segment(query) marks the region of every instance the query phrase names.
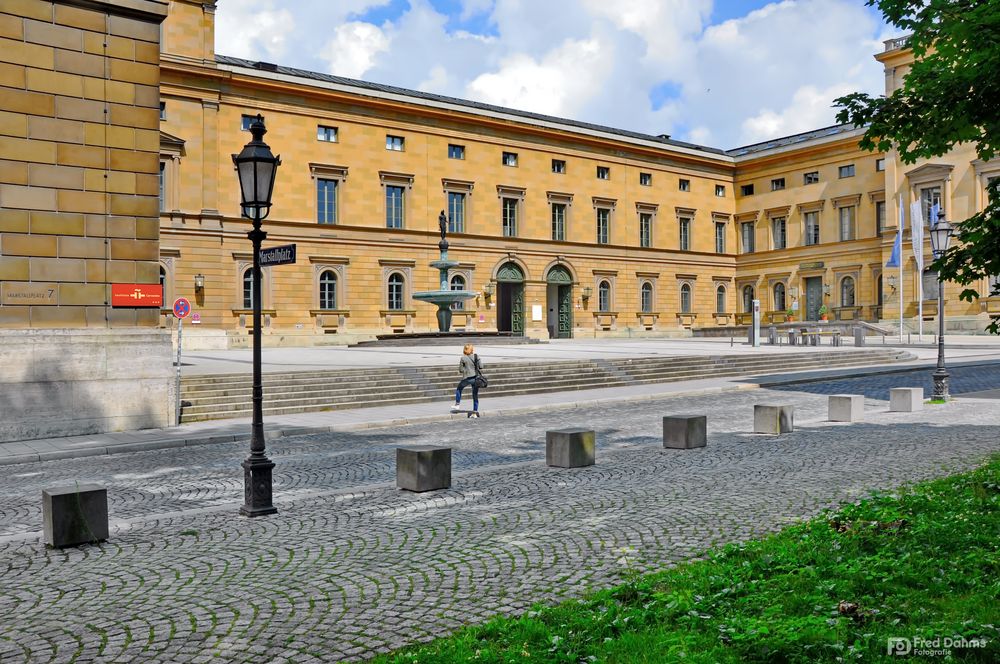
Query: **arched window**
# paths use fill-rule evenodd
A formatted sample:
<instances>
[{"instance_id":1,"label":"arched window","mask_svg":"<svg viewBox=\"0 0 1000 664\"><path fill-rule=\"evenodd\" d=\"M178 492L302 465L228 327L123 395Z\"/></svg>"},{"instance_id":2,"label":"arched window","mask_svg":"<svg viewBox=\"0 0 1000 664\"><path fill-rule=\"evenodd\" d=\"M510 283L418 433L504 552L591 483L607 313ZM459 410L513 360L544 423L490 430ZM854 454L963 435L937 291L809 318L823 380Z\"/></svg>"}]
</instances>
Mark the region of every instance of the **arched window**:
<instances>
[{"instance_id":1,"label":"arched window","mask_svg":"<svg viewBox=\"0 0 1000 664\"><path fill-rule=\"evenodd\" d=\"M786 306L785 287L784 283L778 283L774 285L773 293L774 301L774 311L785 311L787 307Z\"/></svg>"},{"instance_id":2,"label":"arched window","mask_svg":"<svg viewBox=\"0 0 1000 664\"><path fill-rule=\"evenodd\" d=\"M243 309L253 309L253 268L251 267L245 270L242 277Z\"/></svg>"},{"instance_id":3,"label":"arched window","mask_svg":"<svg viewBox=\"0 0 1000 664\"><path fill-rule=\"evenodd\" d=\"M725 286L719 285L716 290L716 313L726 313L726 290Z\"/></svg>"},{"instance_id":4,"label":"arched window","mask_svg":"<svg viewBox=\"0 0 1000 664\"><path fill-rule=\"evenodd\" d=\"M649 282L644 282L641 287L641 311L644 313L649 313L653 311L653 285Z\"/></svg>"},{"instance_id":5,"label":"arched window","mask_svg":"<svg viewBox=\"0 0 1000 664\"><path fill-rule=\"evenodd\" d=\"M319 285L319 308L326 310L333 310L337 309L337 274L332 270L325 270L320 274Z\"/></svg>"},{"instance_id":6,"label":"arched window","mask_svg":"<svg viewBox=\"0 0 1000 664\"><path fill-rule=\"evenodd\" d=\"M755 298L755 291L753 285L745 285L742 291L742 297L743 313L751 313L753 309L753 301Z\"/></svg>"},{"instance_id":7,"label":"arched window","mask_svg":"<svg viewBox=\"0 0 1000 664\"><path fill-rule=\"evenodd\" d=\"M844 277L841 282L840 295L841 307L850 307L855 305L855 280L851 277Z\"/></svg>"},{"instance_id":8,"label":"arched window","mask_svg":"<svg viewBox=\"0 0 1000 664\"><path fill-rule=\"evenodd\" d=\"M453 275L450 281L450 290L457 291L466 290L466 281L464 277L460 275ZM459 301L453 303L450 307L454 310L464 310L464 301Z\"/></svg>"},{"instance_id":9,"label":"arched window","mask_svg":"<svg viewBox=\"0 0 1000 664\"><path fill-rule=\"evenodd\" d=\"M611 289L609 281L604 280L599 283L598 290L598 310L604 312L610 311L611 303Z\"/></svg>"},{"instance_id":10,"label":"arched window","mask_svg":"<svg viewBox=\"0 0 1000 664\"><path fill-rule=\"evenodd\" d=\"M692 295L691 284L685 283L680 286L680 313L690 313L692 305Z\"/></svg>"},{"instance_id":11,"label":"arched window","mask_svg":"<svg viewBox=\"0 0 1000 664\"><path fill-rule=\"evenodd\" d=\"M394 272L389 276L387 287L387 299L388 309L396 311L403 310L404 278L400 273Z\"/></svg>"}]
</instances>

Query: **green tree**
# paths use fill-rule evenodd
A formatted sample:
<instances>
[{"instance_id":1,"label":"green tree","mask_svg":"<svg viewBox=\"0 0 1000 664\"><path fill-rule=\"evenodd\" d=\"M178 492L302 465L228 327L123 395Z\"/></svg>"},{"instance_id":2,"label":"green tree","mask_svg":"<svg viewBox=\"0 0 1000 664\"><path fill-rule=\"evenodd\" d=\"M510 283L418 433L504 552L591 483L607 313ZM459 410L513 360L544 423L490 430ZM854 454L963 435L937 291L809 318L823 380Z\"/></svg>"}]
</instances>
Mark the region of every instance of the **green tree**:
<instances>
[{"instance_id":1,"label":"green tree","mask_svg":"<svg viewBox=\"0 0 1000 664\"><path fill-rule=\"evenodd\" d=\"M860 143L863 149L885 151L895 148L904 164L942 155L961 143L974 143L979 158L985 161L994 158L1000 139L1000 0L867 0L868 6L877 6L889 23L909 33L908 43L916 59L902 86L887 97L855 93L837 99L838 121L868 128ZM966 286L959 297L970 302L980 294L969 285L983 278L1000 275L1000 182L995 180L988 186L988 203L983 211L964 220L947 215L958 230L947 254L932 265L944 279ZM987 331L1000 334L1000 316L993 317ZM1000 284L991 293L1000 294Z\"/></svg>"}]
</instances>

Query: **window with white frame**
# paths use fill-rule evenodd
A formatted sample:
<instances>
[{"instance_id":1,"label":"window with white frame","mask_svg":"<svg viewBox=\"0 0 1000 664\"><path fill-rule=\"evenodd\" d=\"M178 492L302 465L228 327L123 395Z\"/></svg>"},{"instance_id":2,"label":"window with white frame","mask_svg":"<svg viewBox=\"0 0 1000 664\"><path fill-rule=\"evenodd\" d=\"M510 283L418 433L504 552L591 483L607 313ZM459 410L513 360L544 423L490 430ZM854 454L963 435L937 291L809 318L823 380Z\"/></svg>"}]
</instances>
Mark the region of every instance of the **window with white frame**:
<instances>
[{"instance_id":1,"label":"window with white frame","mask_svg":"<svg viewBox=\"0 0 1000 664\"><path fill-rule=\"evenodd\" d=\"M772 236L774 249L785 249L787 246L787 225L786 218L782 216L780 217L774 217L772 220Z\"/></svg>"},{"instance_id":2,"label":"window with white frame","mask_svg":"<svg viewBox=\"0 0 1000 664\"><path fill-rule=\"evenodd\" d=\"M819 215L818 211L810 211L804 213L805 225L805 245L815 245L820 243L820 232Z\"/></svg>"},{"instance_id":3,"label":"window with white frame","mask_svg":"<svg viewBox=\"0 0 1000 664\"><path fill-rule=\"evenodd\" d=\"M727 307L726 299L727 295L726 291L726 287L722 285L718 285L716 289L716 313L726 313Z\"/></svg>"},{"instance_id":4,"label":"window with white frame","mask_svg":"<svg viewBox=\"0 0 1000 664\"><path fill-rule=\"evenodd\" d=\"M596 235L598 244L608 244L610 235L610 225L611 209L599 207L596 210Z\"/></svg>"},{"instance_id":5,"label":"window with white frame","mask_svg":"<svg viewBox=\"0 0 1000 664\"><path fill-rule=\"evenodd\" d=\"M460 275L453 275L450 280L450 290L455 291L459 291L466 290L466 281L464 276ZM456 301L451 306L451 310L464 310L465 306L465 301Z\"/></svg>"},{"instance_id":6,"label":"window with white frame","mask_svg":"<svg viewBox=\"0 0 1000 664\"><path fill-rule=\"evenodd\" d=\"M678 187L679 191L685 192L689 192L691 189L691 184L689 179L682 178L678 180Z\"/></svg>"},{"instance_id":7,"label":"window with white frame","mask_svg":"<svg viewBox=\"0 0 1000 664\"><path fill-rule=\"evenodd\" d=\"M771 191L777 191L785 189L785 178L776 178L771 180Z\"/></svg>"},{"instance_id":8,"label":"window with white frame","mask_svg":"<svg viewBox=\"0 0 1000 664\"><path fill-rule=\"evenodd\" d=\"M803 174L803 183L806 185L818 183L820 180L820 175L818 171L808 172Z\"/></svg>"},{"instance_id":9,"label":"window with white frame","mask_svg":"<svg viewBox=\"0 0 1000 664\"><path fill-rule=\"evenodd\" d=\"M159 164L158 178L159 192L159 211L162 212L166 210L165 190L166 180L166 161L160 161Z\"/></svg>"},{"instance_id":10,"label":"window with white frame","mask_svg":"<svg viewBox=\"0 0 1000 664\"><path fill-rule=\"evenodd\" d=\"M642 283L640 297L641 311L644 313L651 313L653 310L653 287L651 283L647 281Z\"/></svg>"},{"instance_id":11,"label":"window with white frame","mask_svg":"<svg viewBox=\"0 0 1000 664\"><path fill-rule=\"evenodd\" d=\"M317 222L320 224L337 224L337 189L338 181L333 179L316 178L317 204Z\"/></svg>"},{"instance_id":12,"label":"window with white frame","mask_svg":"<svg viewBox=\"0 0 1000 664\"><path fill-rule=\"evenodd\" d=\"M324 142L337 142L338 138L337 133L337 128L332 126L318 125L317 130L317 140Z\"/></svg>"},{"instance_id":13,"label":"window with white frame","mask_svg":"<svg viewBox=\"0 0 1000 664\"><path fill-rule=\"evenodd\" d=\"M838 209L840 236L840 241L849 241L856 239L856 210L855 206L843 206Z\"/></svg>"},{"instance_id":14,"label":"window with white frame","mask_svg":"<svg viewBox=\"0 0 1000 664\"><path fill-rule=\"evenodd\" d=\"M551 223L552 239L556 241L565 241L566 237L566 221L567 203L552 202L550 206L551 210Z\"/></svg>"},{"instance_id":15,"label":"window with white frame","mask_svg":"<svg viewBox=\"0 0 1000 664\"><path fill-rule=\"evenodd\" d=\"M640 186L652 186L652 173L642 173L642 171L639 175L639 182Z\"/></svg>"},{"instance_id":16,"label":"window with white frame","mask_svg":"<svg viewBox=\"0 0 1000 664\"><path fill-rule=\"evenodd\" d=\"M855 281L853 277L847 276L841 280L840 289L840 299L841 307L851 307L855 306Z\"/></svg>"},{"instance_id":17,"label":"window with white frame","mask_svg":"<svg viewBox=\"0 0 1000 664\"><path fill-rule=\"evenodd\" d=\"M501 199L502 205L502 232L504 237L516 237L518 228L518 199L505 197Z\"/></svg>"},{"instance_id":18,"label":"window with white frame","mask_svg":"<svg viewBox=\"0 0 1000 664\"><path fill-rule=\"evenodd\" d=\"M249 131L250 127L258 117L257 115L242 114L241 117L241 130L245 131ZM263 116L261 116L262 120L263 122Z\"/></svg>"},{"instance_id":19,"label":"window with white frame","mask_svg":"<svg viewBox=\"0 0 1000 664\"><path fill-rule=\"evenodd\" d=\"M779 282L773 286L773 299L774 311L786 311L786 298L785 283Z\"/></svg>"},{"instance_id":20,"label":"window with white frame","mask_svg":"<svg viewBox=\"0 0 1000 664\"><path fill-rule=\"evenodd\" d=\"M875 168L876 172L881 172L885 171L885 158L877 158L875 164Z\"/></svg>"},{"instance_id":21,"label":"window with white frame","mask_svg":"<svg viewBox=\"0 0 1000 664\"><path fill-rule=\"evenodd\" d=\"M405 144L405 138L401 136L386 134L386 150L393 151L403 151Z\"/></svg>"},{"instance_id":22,"label":"window with white frame","mask_svg":"<svg viewBox=\"0 0 1000 664\"><path fill-rule=\"evenodd\" d=\"M750 221L751 222L744 222L740 224L741 238L741 247L742 253L753 253L755 250L755 233L754 222Z\"/></svg>"},{"instance_id":23,"label":"window with white frame","mask_svg":"<svg viewBox=\"0 0 1000 664\"><path fill-rule=\"evenodd\" d=\"M393 311L400 311L404 309L404 299L405 279L401 273L394 272L390 274L387 283L387 309Z\"/></svg>"},{"instance_id":24,"label":"window with white frame","mask_svg":"<svg viewBox=\"0 0 1000 664\"><path fill-rule=\"evenodd\" d=\"M876 235L880 235L884 232L886 217L886 205L885 201L875 201L875 208L876 230Z\"/></svg>"},{"instance_id":25,"label":"window with white frame","mask_svg":"<svg viewBox=\"0 0 1000 664\"><path fill-rule=\"evenodd\" d=\"M838 166L838 174L841 179L855 176L855 167L853 163L849 165Z\"/></svg>"},{"instance_id":26,"label":"window with white frame","mask_svg":"<svg viewBox=\"0 0 1000 664\"><path fill-rule=\"evenodd\" d=\"M610 282L606 280L601 280L598 286L598 311L603 312L609 312L611 309L611 289Z\"/></svg>"},{"instance_id":27,"label":"window with white frame","mask_svg":"<svg viewBox=\"0 0 1000 664\"><path fill-rule=\"evenodd\" d=\"M929 226L930 218L930 210L935 205L940 205L941 201L941 186L924 187L920 191L921 205L923 217L923 224L925 227Z\"/></svg>"},{"instance_id":28,"label":"window with white frame","mask_svg":"<svg viewBox=\"0 0 1000 664\"><path fill-rule=\"evenodd\" d=\"M691 219L688 217L678 217L679 243L679 250L684 251L691 251Z\"/></svg>"},{"instance_id":29,"label":"window with white frame","mask_svg":"<svg viewBox=\"0 0 1000 664\"><path fill-rule=\"evenodd\" d=\"M331 270L325 270L320 274L319 281L319 308L325 310L337 310L337 275L335 271Z\"/></svg>"},{"instance_id":30,"label":"window with white frame","mask_svg":"<svg viewBox=\"0 0 1000 664\"><path fill-rule=\"evenodd\" d=\"M596 175L597 179L606 180L610 180L610 167L604 166L596 166Z\"/></svg>"},{"instance_id":31,"label":"window with white frame","mask_svg":"<svg viewBox=\"0 0 1000 664\"><path fill-rule=\"evenodd\" d=\"M457 144L448 144L448 159L465 160L465 146Z\"/></svg>"},{"instance_id":32,"label":"window with white frame","mask_svg":"<svg viewBox=\"0 0 1000 664\"><path fill-rule=\"evenodd\" d=\"M751 285L745 285L742 290L742 308L743 313L751 313L753 310L753 301L755 298L755 288Z\"/></svg>"},{"instance_id":33,"label":"window with white frame","mask_svg":"<svg viewBox=\"0 0 1000 664\"><path fill-rule=\"evenodd\" d=\"M726 223L718 221L714 223L715 231L715 252L721 254L726 253Z\"/></svg>"},{"instance_id":34,"label":"window with white frame","mask_svg":"<svg viewBox=\"0 0 1000 664\"><path fill-rule=\"evenodd\" d=\"M725 197L726 193L726 189L724 185L715 185L715 197Z\"/></svg>"},{"instance_id":35,"label":"window with white frame","mask_svg":"<svg viewBox=\"0 0 1000 664\"><path fill-rule=\"evenodd\" d=\"M679 299L680 309L680 313L691 313L692 309L692 286L688 283L682 283L680 286Z\"/></svg>"},{"instance_id":36,"label":"window with white frame","mask_svg":"<svg viewBox=\"0 0 1000 664\"><path fill-rule=\"evenodd\" d=\"M242 279L242 291L243 309L247 310L253 308L253 267L247 269L243 272Z\"/></svg>"},{"instance_id":37,"label":"window with white frame","mask_svg":"<svg viewBox=\"0 0 1000 664\"><path fill-rule=\"evenodd\" d=\"M639 241L640 247L648 248L651 247L652 223L653 215L649 212L639 212Z\"/></svg>"},{"instance_id":38,"label":"window with white frame","mask_svg":"<svg viewBox=\"0 0 1000 664\"><path fill-rule=\"evenodd\" d=\"M502 165L510 167L517 167L518 163L518 157L517 153L504 151L502 154Z\"/></svg>"},{"instance_id":39,"label":"window with white frame","mask_svg":"<svg viewBox=\"0 0 1000 664\"><path fill-rule=\"evenodd\" d=\"M465 228L466 204L467 196L465 192L447 192L448 214L448 233L465 233Z\"/></svg>"},{"instance_id":40,"label":"window with white frame","mask_svg":"<svg viewBox=\"0 0 1000 664\"><path fill-rule=\"evenodd\" d=\"M566 174L566 161L558 159L551 159L551 169L552 173L559 174Z\"/></svg>"},{"instance_id":41,"label":"window with white frame","mask_svg":"<svg viewBox=\"0 0 1000 664\"><path fill-rule=\"evenodd\" d=\"M404 227L405 197L405 188L402 186L386 184L385 187L385 200L386 228L393 229L400 229Z\"/></svg>"}]
</instances>

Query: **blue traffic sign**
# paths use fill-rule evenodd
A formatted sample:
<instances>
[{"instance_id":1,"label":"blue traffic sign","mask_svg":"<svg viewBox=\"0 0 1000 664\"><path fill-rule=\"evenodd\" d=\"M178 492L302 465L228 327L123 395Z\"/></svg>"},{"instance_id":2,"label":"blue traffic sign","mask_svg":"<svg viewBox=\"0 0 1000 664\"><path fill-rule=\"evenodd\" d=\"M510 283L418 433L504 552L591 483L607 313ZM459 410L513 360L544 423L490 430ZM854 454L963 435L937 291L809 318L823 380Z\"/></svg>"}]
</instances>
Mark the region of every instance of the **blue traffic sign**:
<instances>
[{"instance_id":1,"label":"blue traffic sign","mask_svg":"<svg viewBox=\"0 0 1000 664\"><path fill-rule=\"evenodd\" d=\"M188 316L191 312L191 306L189 301L185 298L181 297L176 299L173 304L173 313L177 318L182 319Z\"/></svg>"}]
</instances>

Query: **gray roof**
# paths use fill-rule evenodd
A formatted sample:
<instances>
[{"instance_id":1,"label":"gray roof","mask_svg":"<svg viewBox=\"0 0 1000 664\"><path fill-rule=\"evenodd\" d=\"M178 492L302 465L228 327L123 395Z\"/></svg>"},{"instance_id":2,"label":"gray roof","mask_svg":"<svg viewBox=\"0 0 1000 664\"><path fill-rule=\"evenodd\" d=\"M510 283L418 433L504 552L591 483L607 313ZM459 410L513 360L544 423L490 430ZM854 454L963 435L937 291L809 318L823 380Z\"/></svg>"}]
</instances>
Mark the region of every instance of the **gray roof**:
<instances>
[{"instance_id":1,"label":"gray roof","mask_svg":"<svg viewBox=\"0 0 1000 664\"><path fill-rule=\"evenodd\" d=\"M228 56L216 55L216 61L221 64L254 69L357 88L362 95L365 90L370 91L402 95L425 100L453 104L476 110L501 113L532 120L563 124L564 125L662 144L668 146L681 147L718 155L728 155L727 151L648 134L529 112L424 92L326 74Z\"/></svg>"},{"instance_id":2,"label":"gray roof","mask_svg":"<svg viewBox=\"0 0 1000 664\"><path fill-rule=\"evenodd\" d=\"M775 148L789 146L809 141L852 131L856 128L854 124L840 124L789 136L778 138L725 151L727 155L735 157L743 156Z\"/></svg>"}]
</instances>

